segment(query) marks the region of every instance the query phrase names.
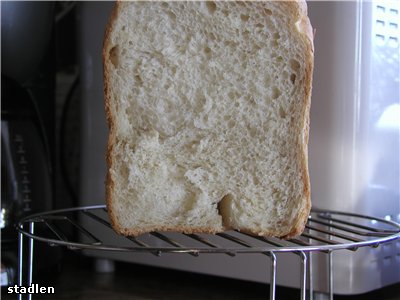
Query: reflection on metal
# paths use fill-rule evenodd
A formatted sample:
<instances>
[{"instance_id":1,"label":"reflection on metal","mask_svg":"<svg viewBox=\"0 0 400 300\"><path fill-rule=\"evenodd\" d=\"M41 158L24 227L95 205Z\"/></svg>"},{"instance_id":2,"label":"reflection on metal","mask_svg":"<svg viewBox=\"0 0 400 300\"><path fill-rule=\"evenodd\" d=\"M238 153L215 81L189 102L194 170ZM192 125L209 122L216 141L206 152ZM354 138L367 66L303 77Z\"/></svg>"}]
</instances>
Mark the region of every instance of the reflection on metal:
<instances>
[{"instance_id":1,"label":"reflection on metal","mask_svg":"<svg viewBox=\"0 0 400 300\"><path fill-rule=\"evenodd\" d=\"M65 246L71 249L82 249L144 253L149 253L159 256L165 253L173 253L188 254L196 257L202 254L226 254L230 256L241 254L257 253L267 255L270 261L270 286L269 299L276 299L276 282L278 261L276 253L293 253L298 255L300 262L300 296L301 300L312 299L313 293L312 282L312 265L311 254L315 252L328 253L328 283L330 299L333 299L333 251L340 250L356 251L360 247L376 247L380 244L395 240L400 238L400 225L390 220L382 219L350 213L316 210L312 211L303 234L296 238L288 240L266 237L254 236L236 231L229 231L215 235L207 234L178 234L179 242L170 236L178 233L162 232L153 232L149 234L136 237L124 237L113 234L113 238L128 242L124 246L114 240L109 240L105 237L91 233L89 226L85 227L81 224L96 224L104 227L102 232L112 231L105 205L98 205L58 210L32 215L24 218L18 223L19 237L19 284L23 286L24 278L23 274L27 272L26 284L32 283L34 252L34 241L44 242L52 246ZM23 241L26 237L29 242L27 271L23 270L24 260ZM78 237L70 232L71 227L79 233ZM144 236L151 241L143 241ZM230 242L230 246L220 246Z\"/></svg>"}]
</instances>

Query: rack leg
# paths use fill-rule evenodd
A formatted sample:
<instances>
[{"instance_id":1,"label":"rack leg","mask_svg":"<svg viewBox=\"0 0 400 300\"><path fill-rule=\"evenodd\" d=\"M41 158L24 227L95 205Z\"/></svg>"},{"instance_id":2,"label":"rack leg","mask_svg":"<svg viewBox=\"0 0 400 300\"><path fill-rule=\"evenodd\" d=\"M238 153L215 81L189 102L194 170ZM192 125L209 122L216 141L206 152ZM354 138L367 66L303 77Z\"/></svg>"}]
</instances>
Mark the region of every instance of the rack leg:
<instances>
[{"instance_id":1,"label":"rack leg","mask_svg":"<svg viewBox=\"0 0 400 300\"><path fill-rule=\"evenodd\" d=\"M312 263L313 257L312 259L313 253L314 252L308 252L308 271L309 269L308 276L308 282L309 296L309 300L313 300L314 291L313 290L313 276Z\"/></svg>"},{"instance_id":2,"label":"rack leg","mask_svg":"<svg viewBox=\"0 0 400 300\"><path fill-rule=\"evenodd\" d=\"M307 288L307 256L304 252L300 252L301 260L301 276L300 280L301 292L301 300L306 300L306 298L307 292L306 294Z\"/></svg>"},{"instance_id":3,"label":"rack leg","mask_svg":"<svg viewBox=\"0 0 400 300\"><path fill-rule=\"evenodd\" d=\"M33 256L34 244L34 240L35 239L31 238L29 240L29 253L28 278L28 286L31 286L32 284L33 272ZM34 222L30 222L29 232L32 236L34 233ZM32 294L28 294L28 300L31 300L32 298Z\"/></svg>"},{"instance_id":4,"label":"rack leg","mask_svg":"<svg viewBox=\"0 0 400 300\"><path fill-rule=\"evenodd\" d=\"M332 300L333 300L333 253L330 251L328 255L328 281L329 299Z\"/></svg>"},{"instance_id":5,"label":"rack leg","mask_svg":"<svg viewBox=\"0 0 400 300\"><path fill-rule=\"evenodd\" d=\"M269 295L270 300L275 300L276 286L276 265L277 267L276 260L277 262L276 255L272 252L269 254L270 258L270 297Z\"/></svg>"},{"instance_id":6,"label":"rack leg","mask_svg":"<svg viewBox=\"0 0 400 300\"><path fill-rule=\"evenodd\" d=\"M18 261L18 285L21 286L23 285L23 245L23 238L24 238L22 233L19 233L19 238ZM19 300L22 300L22 294L19 294L18 297ZM22 229L23 229L22 225L21 228Z\"/></svg>"},{"instance_id":7,"label":"rack leg","mask_svg":"<svg viewBox=\"0 0 400 300\"><path fill-rule=\"evenodd\" d=\"M333 300L333 255L332 251L329 251L328 256L328 281L329 299L332 300ZM332 237L330 234L329 237L330 241L332 238ZM332 227L329 227L329 230L332 231ZM332 221L333 220L329 220L330 225Z\"/></svg>"}]
</instances>

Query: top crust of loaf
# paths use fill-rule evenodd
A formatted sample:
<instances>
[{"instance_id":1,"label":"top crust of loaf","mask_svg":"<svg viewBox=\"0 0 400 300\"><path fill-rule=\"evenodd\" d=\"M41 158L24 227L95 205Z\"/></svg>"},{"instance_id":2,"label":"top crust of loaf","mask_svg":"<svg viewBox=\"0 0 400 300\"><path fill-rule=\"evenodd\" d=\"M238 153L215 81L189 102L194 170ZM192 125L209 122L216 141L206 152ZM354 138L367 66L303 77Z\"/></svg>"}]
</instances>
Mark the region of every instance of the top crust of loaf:
<instances>
[{"instance_id":1,"label":"top crust of loaf","mask_svg":"<svg viewBox=\"0 0 400 300\"><path fill-rule=\"evenodd\" d=\"M308 170L308 153L307 149L309 128L309 117L313 64L313 37L311 24L307 16L307 7L305 1L289 1L281 4L286 13L294 20L298 20L296 24L299 35L307 49L304 64L305 68L304 75L304 96L301 103L298 104L301 108L299 124L302 126L301 141L298 145L297 154L300 167L302 186L302 195L298 210L289 224L284 224L285 230L273 229L264 229L242 226L238 229L229 222L225 222L219 226L211 223L209 227L205 226L173 226L163 225L126 227L121 225L120 219L120 213L115 211L115 207L113 204L115 200L115 190L116 182L111 171L115 166L116 161L115 148L119 140L117 129L117 116L113 107L113 90L112 73L113 64L110 57L110 52L115 45L112 42L112 35L115 33L119 19L124 9L125 1L117 1L109 21L105 34L103 50L104 84L105 105L108 125L109 125L109 135L107 149L107 158L108 170L106 182L106 198L108 210L113 228L119 233L125 235L138 235L147 232L158 230L164 231L171 230L179 231L187 233L197 232L214 233L233 228L246 232L258 235L288 238L301 234L307 221L311 207L309 175ZM229 209L222 206L227 205L232 205L227 202L222 201L219 206L219 212L222 216L229 213ZM153 133L149 133L149 140L154 138ZM261 1L258 5L262 8L263 3Z\"/></svg>"}]
</instances>

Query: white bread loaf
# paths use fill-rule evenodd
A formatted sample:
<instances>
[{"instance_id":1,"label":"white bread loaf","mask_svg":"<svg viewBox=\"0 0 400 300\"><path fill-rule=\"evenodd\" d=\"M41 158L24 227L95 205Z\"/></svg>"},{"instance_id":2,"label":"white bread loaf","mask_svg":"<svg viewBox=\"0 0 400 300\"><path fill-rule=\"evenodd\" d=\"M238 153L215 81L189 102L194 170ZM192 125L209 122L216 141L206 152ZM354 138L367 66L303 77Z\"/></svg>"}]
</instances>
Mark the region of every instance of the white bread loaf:
<instances>
[{"instance_id":1,"label":"white bread loaf","mask_svg":"<svg viewBox=\"0 0 400 300\"><path fill-rule=\"evenodd\" d=\"M105 100L110 131L108 146L107 206L114 230L125 235L136 235L157 230L170 230L188 233L199 232L216 233L230 228L263 236L292 237L302 232L311 207L307 155L309 112L313 63L313 47L311 27L305 2L121 2L116 4L106 31L103 53L104 65Z\"/></svg>"}]
</instances>

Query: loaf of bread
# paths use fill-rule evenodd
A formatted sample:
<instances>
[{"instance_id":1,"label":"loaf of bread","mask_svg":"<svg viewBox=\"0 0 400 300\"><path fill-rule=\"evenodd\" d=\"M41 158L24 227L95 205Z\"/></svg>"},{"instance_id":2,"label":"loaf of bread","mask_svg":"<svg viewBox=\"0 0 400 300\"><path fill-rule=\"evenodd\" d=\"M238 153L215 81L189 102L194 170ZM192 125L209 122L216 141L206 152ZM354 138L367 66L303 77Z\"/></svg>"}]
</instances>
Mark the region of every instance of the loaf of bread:
<instances>
[{"instance_id":1,"label":"loaf of bread","mask_svg":"<svg viewBox=\"0 0 400 300\"><path fill-rule=\"evenodd\" d=\"M313 59L312 31L304 1L240 2L121 2L116 3L106 31L103 51L106 112L110 131L107 151L108 171L106 186L108 211L115 231L124 235L137 235L152 231L166 231L215 233L232 229L264 236L291 237L302 233L311 208L307 151Z\"/></svg>"}]
</instances>

